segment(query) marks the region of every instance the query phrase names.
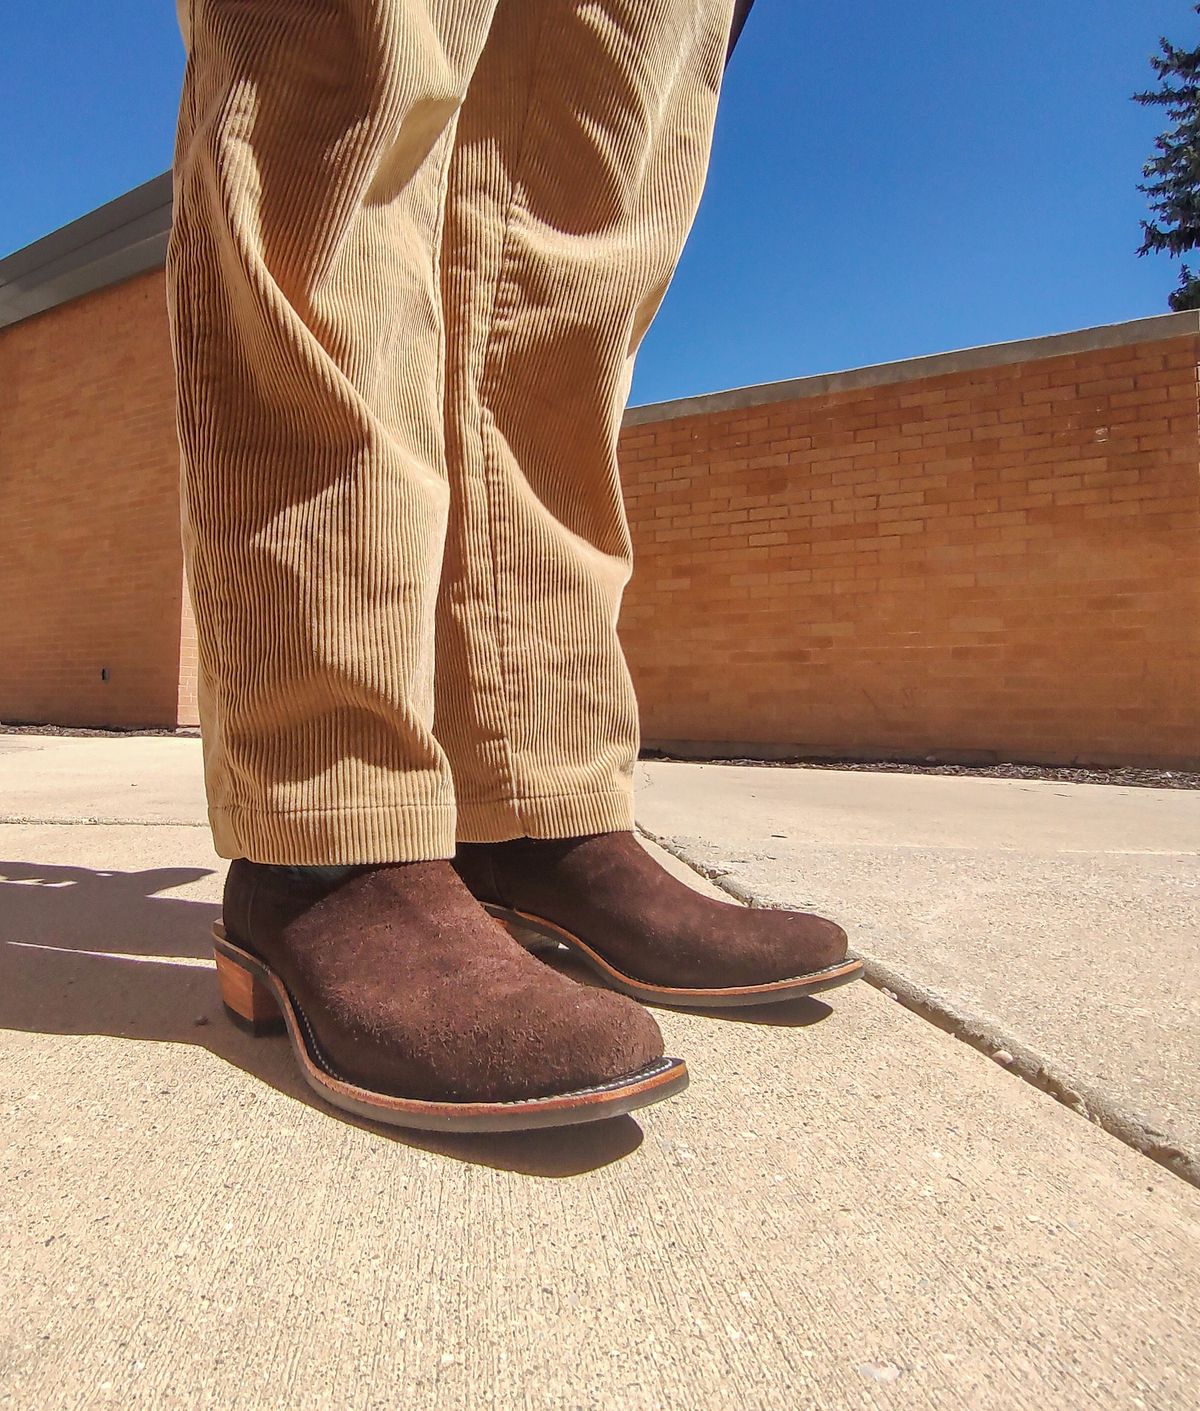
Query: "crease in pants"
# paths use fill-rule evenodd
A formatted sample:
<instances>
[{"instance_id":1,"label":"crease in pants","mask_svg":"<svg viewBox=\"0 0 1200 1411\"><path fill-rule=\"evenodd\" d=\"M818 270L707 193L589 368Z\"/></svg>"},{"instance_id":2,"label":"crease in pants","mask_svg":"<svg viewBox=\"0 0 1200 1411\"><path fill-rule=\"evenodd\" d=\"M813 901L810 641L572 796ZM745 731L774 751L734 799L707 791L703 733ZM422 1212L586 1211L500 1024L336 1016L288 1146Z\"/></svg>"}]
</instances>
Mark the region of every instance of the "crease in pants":
<instances>
[{"instance_id":1,"label":"crease in pants","mask_svg":"<svg viewBox=\"0 0 1200 1411\"><path fill-rule=\"evenodd\" d=\"M175 216L168 256L168 286L177 374L185 552L198 632L206 780L216 850L261 861L313 865L450 856L458 839L563 835L631 826L637 711L615 628L631 557L614 450L637 345L669 282L702 189L733 0L274 0L194 0L187 16L188 59L175 160Z\"/></svg>"}]
</instances>

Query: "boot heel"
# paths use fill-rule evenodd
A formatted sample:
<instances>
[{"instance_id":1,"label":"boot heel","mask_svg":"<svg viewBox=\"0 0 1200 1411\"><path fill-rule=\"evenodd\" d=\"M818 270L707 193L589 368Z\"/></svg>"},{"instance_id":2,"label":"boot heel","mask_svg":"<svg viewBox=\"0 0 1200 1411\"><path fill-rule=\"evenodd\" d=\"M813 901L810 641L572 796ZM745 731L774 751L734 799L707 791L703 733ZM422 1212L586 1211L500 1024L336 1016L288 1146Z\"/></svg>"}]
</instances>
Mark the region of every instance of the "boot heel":
<instances>
[{"instance_id":1,"label":"boot heel","mask_svg":"<svg viewBox=\"0 0 1200 1411\"><path fill-rule=\"evenodd\" d=\"M278 1031L283 1027L283 1017L278 1003L268 987L249 971L219 950L215 950L214 954L221 997L227 1012L234 1022L257 1036Z\"/></svg>"}]
</instances>

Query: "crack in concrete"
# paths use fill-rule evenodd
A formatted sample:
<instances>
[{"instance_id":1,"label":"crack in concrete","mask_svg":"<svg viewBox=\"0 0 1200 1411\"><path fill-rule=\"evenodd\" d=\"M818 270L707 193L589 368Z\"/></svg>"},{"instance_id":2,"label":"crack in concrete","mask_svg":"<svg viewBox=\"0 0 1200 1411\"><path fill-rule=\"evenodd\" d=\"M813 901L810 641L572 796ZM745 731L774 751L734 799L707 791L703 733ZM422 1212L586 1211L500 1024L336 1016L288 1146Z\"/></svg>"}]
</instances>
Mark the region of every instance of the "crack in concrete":
<instances>
[{"instance_id":1,"label":"crack in concrete","mask_svg":"<svg viewBox=\"0 0 1200 1411\"><path fill-rule=\"evenodd\" d=\"M866 981L921 1018L994 1060L997 1053L1004 1053L1012 1059L996 1065L1002 1071L1012 1073L1192 1185L1200 1188L1200 1158L1173 1143L1168 1135L1148 1125L1138 1114L1125 1109L1102 1089L1074 1077L1053 1060L1026 1045L998 1025L961 1007L942 993L857 950L852 953L863 961ZM763 904L760 898L725 869L700 863L689 855L677 839L657 834L639 824L637 831L736 900L755 908Z\"/></svg>"}]
</instances>

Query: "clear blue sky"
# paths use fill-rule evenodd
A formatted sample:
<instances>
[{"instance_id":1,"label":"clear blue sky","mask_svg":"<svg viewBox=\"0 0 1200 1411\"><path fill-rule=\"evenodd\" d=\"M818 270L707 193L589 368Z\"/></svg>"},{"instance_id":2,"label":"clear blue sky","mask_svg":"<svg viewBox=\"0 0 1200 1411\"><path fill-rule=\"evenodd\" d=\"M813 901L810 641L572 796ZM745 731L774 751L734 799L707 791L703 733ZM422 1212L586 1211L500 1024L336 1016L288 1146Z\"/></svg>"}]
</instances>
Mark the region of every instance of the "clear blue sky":
<instances>
[{"instance_id":1,"label":"clear blue sky","mask_svg":"<svg viewBox=\"0 0 1200 1411\"><path fill-rule=\"evenodd\" d=\"M1163 257L1135 258L1145 201L1135 187L1163 114L1128 101L1151 77L1148 61L1161 33L1190 46L1200 35L1191 0L1015 0L986 5L967 0L758 0L727 80L708 191L675 283L643 348L632 400L647 401L1162 313L1179 266ZM0 253L17 248L162 171L168 165L182 57L172 0L46 0L7 7L0 58Z\"/></svg>"}]
</instances>

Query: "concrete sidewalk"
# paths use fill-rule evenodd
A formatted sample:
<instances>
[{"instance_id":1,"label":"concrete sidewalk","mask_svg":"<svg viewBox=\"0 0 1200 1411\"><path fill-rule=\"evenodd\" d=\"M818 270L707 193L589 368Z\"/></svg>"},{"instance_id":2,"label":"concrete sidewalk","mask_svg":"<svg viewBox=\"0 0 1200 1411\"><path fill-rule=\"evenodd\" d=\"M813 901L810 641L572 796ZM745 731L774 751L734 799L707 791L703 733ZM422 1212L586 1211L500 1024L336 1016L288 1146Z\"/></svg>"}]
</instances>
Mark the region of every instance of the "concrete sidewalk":
<instances>
[{"instance_id":1,"label":"concrete sidewalk","mask_svg":"<svg viewBox=\"0 0 1200 1411\"><path fill-rule=\"evenodd\" d=\"M669 1047L690 1059L694 1084L685 1096L633 1118L557 1134L501 1139L402 1138L330 1113L301 1084L282 1039L252 1040L224 1022L209 967L207 928L218 909L221 869L202 826L195 741L49 739L0 736L0 812L0 880L0 1099L4 1112L0 1407L492 1408L883 1408L1191 1408L1200 1384L1200 1197L1193 1188L864 984L812 1001L720 1019L661 1012ZM648 824L664 824L666 764L642 793Z\"/></svg>"},{"instance_id":2,"label":"concrete sidewalk","mask_svg":"<svg viewBox=\"0 0 1200 1411\"><path fill-rule=\"evenodd\" d=\"M1200 791L871 772L663 763L644 767L638 815L649 832L742 898L768 905L805 905L839 917L891 987L932 1007L987 1048L1016 1054L1016 1068L1198 1182L1200 1176Z\"/></svg>"}]
</instances>

